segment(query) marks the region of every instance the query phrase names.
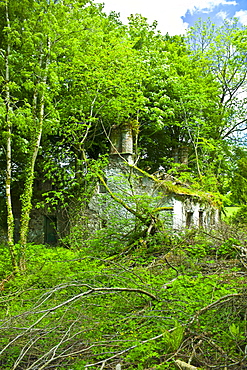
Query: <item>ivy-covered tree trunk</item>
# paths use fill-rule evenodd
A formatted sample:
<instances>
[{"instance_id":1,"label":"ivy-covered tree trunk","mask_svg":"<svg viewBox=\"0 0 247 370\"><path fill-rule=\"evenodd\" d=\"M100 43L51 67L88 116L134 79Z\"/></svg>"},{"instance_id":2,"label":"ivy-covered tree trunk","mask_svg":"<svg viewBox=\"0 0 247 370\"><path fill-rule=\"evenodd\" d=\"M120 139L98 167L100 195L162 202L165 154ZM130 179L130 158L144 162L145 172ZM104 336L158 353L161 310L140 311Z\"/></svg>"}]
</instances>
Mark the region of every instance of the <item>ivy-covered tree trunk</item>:
<instances>
[{"instance_id":1,"label":"ivy-covered tree trunk","mask_svg":"<svg viewBox=\"0 0 247 370\"><path fill-rule=\"evenodd\" d=\"M9 36L9 32L11 28L8 8L8 4L6 1L5 8L5 14L7 30L7 42L5 54L5 108L6 112L5 116L6 134L6 168L5 191L6 195L7 215L7 237L8 245L11 257L12 265L14 272L18 272L18 262L17 251L14 244L14 218L12 206L11 188L12 174L12 134L11 111L10 84L9 58L11 51Z\"/></svg>"},{"instance_id":2,"label":"ivy-covered tree trunk","mask_svg":"<svg viewBox=\"0 0 247 370\"><path fill-rule=\"evenodd\" d=\"M4 104L4 111L0 122L4 124L3 144L6 155L6 166L4 170L5 178L6 196L8 244L14 272L18 272L25 269L25 254L28 238L30 215L32 208L33 189L35 174L35 166L46 118L49 114L49 131L51 127L51 122L57 122L56 109L52 103L53 96L58 94L60 82L56 74L56 52L63 53L65 49L59 45L64 41L64 19L70 11L62 4L54 2L23 0L18 6L14 0L6 0L0 4L1 11L4 16L0 21L1 32L0 45L0 66L4 73L4 81L0 81L1 87L1 94L0 99ZM20 201L20 223L18 244L14 239L15 222L11 195L15 191ZM55 63L51 64L51 47L53 53L52 59ZM18 180L19 189L13 188L13 185L17 185ZM13 182L13 173L17 181Z\"/></svg>"},{"instance_id":3,"label":"ivy-covered tree trunk","mask_svg":"<svg viewBox=\"0 0 247 370\"><path fill-rule=\"evenodd\" d=\"M47 81L49 61L50 47L50 41L48 37L47 44L47 55L45 56L45 60L43 63L42 52L41 54L40 65L41 71L43 65L43 76L41 80L39 89L41 89L40 98L37 89L35 89L33 101L33 120L36 125L35 134L32 140L31 145L29 156L29 160L27 164L25 178L24 189L23 193L21 197L21 203L22 207L21 209L20 232L20 236L19 243L21 247L21 252L19 264L21 270L25 270L25 252L27 241L29 228L30 214L32 207L33 186L34 182L34 173L35 165L39 149L42 136L44 118L45 102L45 92Z\"/></svg>"}]
</instances>

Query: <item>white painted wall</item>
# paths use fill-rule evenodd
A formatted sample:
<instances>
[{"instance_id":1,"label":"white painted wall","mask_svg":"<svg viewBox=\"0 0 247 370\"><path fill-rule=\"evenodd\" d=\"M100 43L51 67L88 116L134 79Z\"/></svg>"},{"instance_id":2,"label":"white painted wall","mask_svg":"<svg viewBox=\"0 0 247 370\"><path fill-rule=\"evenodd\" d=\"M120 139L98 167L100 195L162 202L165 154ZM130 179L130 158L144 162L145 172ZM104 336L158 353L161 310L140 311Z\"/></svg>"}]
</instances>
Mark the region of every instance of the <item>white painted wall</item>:
<instances>
[{"instance_id":1,"label":"white painted wall","mask_svg":"<svg viewBox=\"0 0 247 370\"><path fill-rule=\"evenodd\" d=\"M173 228L175 229L179 229L185 226L185 217L183 209L183 205L182 201L175 199L174 198L173 205Z\"/></svg>"}]
</instances>

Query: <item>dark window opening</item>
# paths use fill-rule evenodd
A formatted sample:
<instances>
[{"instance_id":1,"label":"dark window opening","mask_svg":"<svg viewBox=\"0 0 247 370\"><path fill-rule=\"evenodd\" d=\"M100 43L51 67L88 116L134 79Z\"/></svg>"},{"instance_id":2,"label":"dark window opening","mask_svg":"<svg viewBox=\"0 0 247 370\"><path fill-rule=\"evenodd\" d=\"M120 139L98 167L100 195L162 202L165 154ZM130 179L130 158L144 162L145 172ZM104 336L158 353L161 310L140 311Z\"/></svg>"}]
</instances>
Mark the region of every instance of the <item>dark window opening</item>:
<instances>
[{"instance_id":1,"label":"dark window opening","mask_svg":"<svg viewBox=\"0 0 247 370\"><path fill-rule=\"evenodd\" d=\"M192 225L193 221L193 212L189 211L187 211L186 216L186 227L188 228Z\"/></svg>"},{"instance_id":2,"label":"dark window opening","mask_svg":"<svg viewBox=\"0 0 247 370\"><path fill-rule=\"evenodd\" d=\"M44 242L47 244L53 245L57 243L58 239L57 234L57 220L56 216L45 216L44 223Z\"/></svg>"},{"instance_id":3,"label":"dark window opening","mask_svg":"<svg viewBox=\"0 0 247 370\"><path fill-rule=\"evenodd\" d=\"M204 212L203 211L199 211L199 227L203 228L201 227L203 227L204 217Z\"/></svg>"}]
</instances>

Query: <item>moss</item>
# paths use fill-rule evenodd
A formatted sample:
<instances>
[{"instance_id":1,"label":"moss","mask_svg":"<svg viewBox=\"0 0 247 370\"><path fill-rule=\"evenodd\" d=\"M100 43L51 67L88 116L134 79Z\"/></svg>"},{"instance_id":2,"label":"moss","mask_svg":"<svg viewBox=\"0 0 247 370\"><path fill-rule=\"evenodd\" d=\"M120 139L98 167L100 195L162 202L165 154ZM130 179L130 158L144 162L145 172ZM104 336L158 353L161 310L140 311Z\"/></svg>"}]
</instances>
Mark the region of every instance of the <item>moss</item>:
<instances>
[{"instance_id":1,"label":"moss","mask_svg":"<svg viewBox=\"0 0 247 370\"><path fill-rule=\"evenodd\" d=\"M209 203L213 206L217 208L221 208L222 207L222 203L221 196L219 193L215 193L205 192L198 190L196 190L189 188L187 184L179 184L173 182L169 180L161 180L134 165L129 165L129 166L139 172L143 175L151 179L161 187L166 193L170 194L174 194L178 197L190 196L191 197L197 198L200 202L205 203Z\"/></svg>"}]
</instances>

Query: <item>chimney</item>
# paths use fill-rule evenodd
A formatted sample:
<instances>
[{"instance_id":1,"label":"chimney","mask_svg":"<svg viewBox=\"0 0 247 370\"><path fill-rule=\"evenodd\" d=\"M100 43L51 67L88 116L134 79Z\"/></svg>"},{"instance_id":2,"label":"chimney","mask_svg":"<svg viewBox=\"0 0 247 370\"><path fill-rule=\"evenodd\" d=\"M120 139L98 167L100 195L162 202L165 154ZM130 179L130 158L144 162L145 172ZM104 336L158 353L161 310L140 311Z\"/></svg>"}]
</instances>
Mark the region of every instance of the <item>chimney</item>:
<instances>
[{"instance_id":1,"label":"chimney","mask_svg":"<svg viewBox=\"0 0 247 370\"><path fill-rule=\"evenodd\" d=\"M121 146L122 148L121 141L121 131L119 127L116 127L115 124L112 128L110 136L111 147L110 154L117 154L121 153Z\"/></svg>"},{"instance_id":2,"label":"chimney","mask_svg":"<svg viewBox=\"0 0 247 370\"><path fill-rule=\"evenodd\" d=\"M122 154L133 154L133 137L132 128L128 125L124 125L122 128L121 136L122 142L122 146L121 151L122 149Z\"/></svg>"},{"instance_id":3,"label":"chimney","mask_svg":"<svg viewBox=\"0 0 247 370\"><path fill-rule=\"evenodd\" d=\"M111 148L110 153L113 156L118 156L124 158L130 164L134 163L133 162L133 135L132 128L130 125L126 124L125 125L119 126L113 126L112 129L110 137L111 144Z\"/></svg>"}]
</instances>

